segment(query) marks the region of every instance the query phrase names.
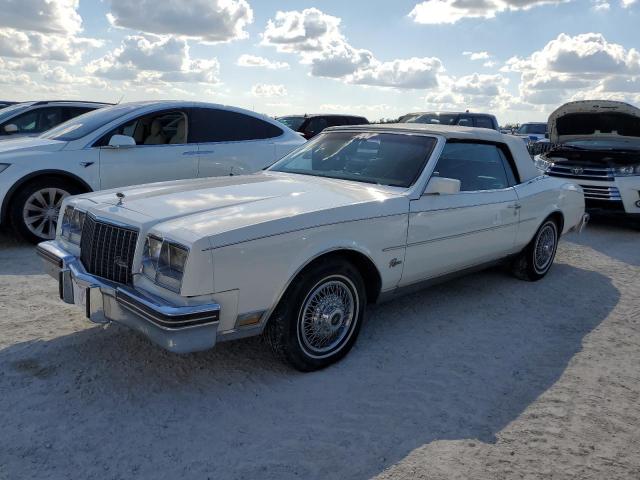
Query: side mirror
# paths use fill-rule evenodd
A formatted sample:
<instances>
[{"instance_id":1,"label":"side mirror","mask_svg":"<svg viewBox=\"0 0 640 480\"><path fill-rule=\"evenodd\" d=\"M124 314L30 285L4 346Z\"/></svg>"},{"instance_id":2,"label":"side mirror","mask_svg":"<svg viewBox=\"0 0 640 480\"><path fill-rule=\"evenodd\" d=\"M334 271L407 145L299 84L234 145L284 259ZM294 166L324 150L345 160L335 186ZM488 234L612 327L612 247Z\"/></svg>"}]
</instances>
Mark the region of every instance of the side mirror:
<instances>
[{"instance_id":1,"label":"side mirror","mask_svg":"<svg viewBox=\"0 0 640 480\"><path fill-rule=\"evenodd\" d=\"M108 146L114 148L124 148L136 146L136 142L134 138L129 136L116 134L110 138Z\"/></svg>"},{"instance_id":2,"label":"side mirror","mask_svg":"<svg viewBox=\"0 0 640 480\"><path fill-rule=\"evenodd\" d=\"M13 134L18 133L19 129L18 128L15 124L8 124L4 126L4 129L5 133L9 134Z\"/></svg>"},{"instance_id":3,"label":"side mirror","mask_svg":"<svg viewBox=\"0 0 640 480\"><path fill-rule=\"evenodd\" d=\"M429 181L425 190L425 195L444 194L454 194L460 192L461 184L460 180L442 177L432 177Z\"/></svg>"}]
</instances>

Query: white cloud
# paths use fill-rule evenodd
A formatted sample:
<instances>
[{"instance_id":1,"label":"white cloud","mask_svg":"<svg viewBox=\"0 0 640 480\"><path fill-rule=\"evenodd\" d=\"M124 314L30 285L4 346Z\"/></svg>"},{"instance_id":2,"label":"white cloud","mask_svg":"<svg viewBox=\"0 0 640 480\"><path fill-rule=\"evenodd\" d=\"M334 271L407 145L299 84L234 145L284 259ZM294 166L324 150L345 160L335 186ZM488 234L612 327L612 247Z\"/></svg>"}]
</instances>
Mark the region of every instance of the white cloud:
<instances>
[{"instance_id":1,"label":"white cloud","mask_svg":"<svg viewBox=\"0 0 640 480\"><path fill-rule=\"evenodd\" d=\"M97 76L113 80L131 80L155 82L185 82L218 83L219 63L217 59L191 59L189 51L189 47L186 40L173 37L158 37L150 35L133 35L124 38L120 46L102 57L93 61L86 67L86 71Z\"/></svg>"},{"instance_id":2,"label":"white cloud","mask_svg":"<svg viewBox=\"0 0 640 480\"><path fill-rule=\"evenodd\" d=\"M409 14L409 17L418 23L425 24L452 24L466 18L493 18L499 13L510 10L526 10L538 6L546 4L557 4L572 0L428 0L417 4Z\"/></svg>"},{"instance_id":3,"label":"white cloud","mask_svg":"<svg viewBox=\"0 0 640 480\"><path fill-rule=\"evenodd\" d=\"M638 1L636 0L621 0L621 5L622 3L623 8L627 8L636 3Z\"/></svg>"},{"instance_id":4,"label":"white cloud","mask_svg":"<svg viewBox=\"0 0 640 480\"><path fill-rule=\"evenodd\" d=\"M133 2L129 0L110 0L111 11L108 15L109 22L114 26L126 28L154 34L169 34L197 39L202 42L219 43L248 37L245 27L253 22L253 12L249 4L244 0L206 0L170 1L140 0Z\"/></svg>"},{"instance_id":5,"label":"white cloud","mask_svg":"<svg viewBox=\"0 0 640 480\"><path fill-rule=\"evenodd\" d=\"M244 54L239 57L237 61L237 65L243 67L259 67L273 70L278 69L285 69L289 68L289 64L285 62L272 61L266 58L247 54Z\"/></svg>"},{"instance_id":6,"label":"white cloud","mask_svg":"<svg viewBox=\"0 0 640 480\"><path fill-rule=\"evenodd\" d=\"M463 56L468 56L470 60L485 60L491 58L491 56L488 52L484 51L476 52L467 51L463 52Z\"/></svg>"},{"instance_id":7,"label":"white cloud","mask_svg":"<svg viewBox=\"0 0 640 480\"><path fill-rule=\"evenodd\" d=\"M336 78L344 77L369 64L374 56L369 51L355 48L350 45L340 30L341 19L327 14L315 8L311 8L301 11L276 12L275 19L268 21L267 26L262 36L262 44L275 47L281 52L296 53L300 55L302 63L311 65L312 75L317 76Z\"/></svg>"},{"instance_id":8,"label":"white cloud","mask_svg":"<svg viewBox=\"0 0 640 480\"><path fill-rule=\"evenodd\" d=\"M587 33L574 36L562 34L549 42L540 50L525 58L515 57L507 61L502 71L520 73L520 96L522 100L534 104L554 105L565 101L580 92L588 92L593 95L625 97L625 92L630 88L621 88L625 85L633 86L636 77L640 75L640 52L633 48L628 49L619 44L608 42L601 33Z\"/></svg>"},{"instance_id":9,"label":"white cloud","mask_svg":"<svg viewBox=\"0 0 640 480\"><path fill-rule=\"evenodd\" d=\"M356 84L401 88L416 89L433 88L438 86L438 74L444 70L441 62L438 58L430 57L418 58L417 57L401 60L396 60L388 62L374 62L366 68L358 70L352 75L347 78L348 82Z\"/></svg>"},{"instance_id":10,"label":"white cloud","mask_svg":"<svg viewBox=\"0 0 640 480\"><path fill-rule=\"evenodd\" d=\"M361 112L359 113L366 112L374 114L378 114L388 112L394 108L396 108L386 104L377 104L367 105L359 104L357 105L335 104L328 103L320 105L320 110L323 112L330 113Z\"/></svg>"},{"instance_id":11,"label":"white cloud","mask_svg":"<svg viewBox=\"0 0 640 480\"><path fill-rule=\"evenodd\" d=\"M27 32L9 28L0 28L0 56L20 58L34 58L64 62L77 63L88 49L100 46L103 42L93 39L72 36L50 35L37 32Z\"/></svg>"},{"instance_id":12,"label":"white cloud","mask_svg":"<svg viewBox=\"0 0 640 480\"><path fill-rule=\"evenodd\" d=\"M78 0L0 0L0 56L24 59L33 58L69 63L78 63L87 50L101 45L102 41L78 36L82 30L82 19L78 12Z\"/></svg>"},{"instance_id":13,"label":"white cloud","mask_svg":"<svg viewBox=\"0 0 640 480\"><path fill-rule=\"evenodd\" d=\"M283 85L263 84L255 84L251 90L251 94L256 97L262 97L266 98L277 97L282 97L287 95L287 90Z\"/></svg>"},{"instance_id":14,"label":"white cloud","mask_svg":"<svg viewBox=\"0 0 640 480\"><path fill-rule=\"evenodd\" d=\"M592 9L596 11L600 11L602 12L609 11L611 7L610 3L606 0L592 0Z\"/></svg>"},{"instance_id":15,"label":"white cloud","mask_svg":"<svg viewBox=\"0 0 640 480\"><path fill-rule=\"evenodd\" d=\"M262 35L262 45L275 47L278 51L299 54L301 63L310 65L313 76L341 79L347 83L405 89L430 88L438 85L438 74L444 70L441 61L434 57L399 59L388 61L381 61L375 58L372 52L352 46L340 30L341 19L327 14L314 7L299 11L277 12L274 19L269 20L266 28Z\"/></svg>"},{"instance_id":16,"label":"white cloud","mask_svg":"<svg viewBox=\"0 0 640 480\"><path fill-rule=\"evenodd\" d=\"M79 33L82 29L82 20L77 11L79 0L0 0L0 27L8 27L23 31L31 31L55 34L71 35Z\"/></svg>"}]
</instances>

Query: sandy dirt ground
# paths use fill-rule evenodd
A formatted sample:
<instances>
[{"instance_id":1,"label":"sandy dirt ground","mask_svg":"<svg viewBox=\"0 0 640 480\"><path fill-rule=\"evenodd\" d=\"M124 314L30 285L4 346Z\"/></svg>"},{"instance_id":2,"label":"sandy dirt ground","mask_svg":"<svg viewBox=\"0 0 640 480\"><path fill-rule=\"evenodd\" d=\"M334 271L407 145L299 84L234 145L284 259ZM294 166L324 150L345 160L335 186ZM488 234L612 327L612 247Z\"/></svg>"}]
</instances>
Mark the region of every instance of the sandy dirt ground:
<instances>
[{"instance_id":1,"label":"sandy dirt ground","mask_svg":"<svg viewBox=\"0 0 640 480\"><path fill-rule=\"evenodd\" d=\"M221 344L210 352L181 356L165 353L131 331L114 325L106 329L88 324L80 311L57 300L57 284L42 272L33 248L0 233L0 479L178 479L365 479L375 477L387 479L640 479L640 232L613 224L592 224L581 237L569 236L562 242L555 265L545 280L535 283L520 282L499 269L476 274L373 308L354 351L342 362L321 372L300 375L278 362L259 339Z\"/></svg>"}]
</instances>

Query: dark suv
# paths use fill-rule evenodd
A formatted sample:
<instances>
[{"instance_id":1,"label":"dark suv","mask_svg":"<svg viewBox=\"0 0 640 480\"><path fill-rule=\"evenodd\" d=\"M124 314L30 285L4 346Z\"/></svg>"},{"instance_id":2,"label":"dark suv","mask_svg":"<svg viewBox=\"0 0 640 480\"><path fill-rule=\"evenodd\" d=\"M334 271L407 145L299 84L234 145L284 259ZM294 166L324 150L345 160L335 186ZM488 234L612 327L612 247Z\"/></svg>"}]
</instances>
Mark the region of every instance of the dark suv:
<instances>
[{"instance_id":1,"label":"dark suv","mask_svg":"<svg viewBox=\"0 0 640 480\"><path fill-rule=\"evenodd\" d=\"M277 117L277 120L293 130L299 132L305 139L311 139L328 127L350 125L357 125L370 124L366 118L360 116L346 115L326 115L320 114L306 115L296 115Z\"/></svg>"},{"instance_id":2,"label":"dark suv","mask_svg":"<svg viewBox=\"0 0 640 480\"><path fill-rule=\"evenodd\" d=\"M398 121L398 123L417 123L428 124L455 125L491 129L499 131L499 126L496 117L493 115L480 113L460 112L419 112L403 115Z\"/></svg>"}]
</instances>

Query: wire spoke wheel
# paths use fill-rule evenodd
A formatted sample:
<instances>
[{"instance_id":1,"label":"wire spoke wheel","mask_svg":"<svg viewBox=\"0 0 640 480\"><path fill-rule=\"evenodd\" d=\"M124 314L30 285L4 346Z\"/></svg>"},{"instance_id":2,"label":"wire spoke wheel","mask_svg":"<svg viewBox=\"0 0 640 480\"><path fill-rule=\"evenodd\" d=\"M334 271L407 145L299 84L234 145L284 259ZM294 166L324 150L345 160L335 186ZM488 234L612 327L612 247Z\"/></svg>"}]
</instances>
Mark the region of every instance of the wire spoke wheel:
<instances>
[{"instance_id":1,"label":"wire spoke wheel","mask_svg":"<svg viewBox=\"0 0 640 480\"><path fill-rule=\"evenodd\" d=\"M553 223L546 223L540 231L536 240L534 248L534 265L537 272L544 273L550 266L553 261L556 247L557 239L556 229Z\"/></svg>"},{"instance_id":2,"label":"wire spoke wheel","mask_svg":"<svg viewBox=\"0 0 640 480\"><path fill-rule=\"evenodd\" d=\"M332 354L341 348L349 338L353 330L359 310L359 300L354 285L347 277L335 276L320 281L313 287L303 303L300 312L298 322L298 337L302 348L310 356L317 358L325 357Z\"/></svg>"},{"instance_id":3,"label":"wire spoke wheel","mask_svg":"<svg viewBox=\"0 0 640 480\"><path fill-rule=\"evenodd\" d=\"M55 238L58 218L63 200L71 194L64 189L51 187L53 188L46 188L35 191L27 200L24 205L22 214L24 223L28 230L37 237L44 240Z\"/></svg>"}]
</instances>

